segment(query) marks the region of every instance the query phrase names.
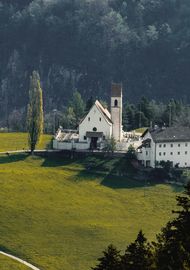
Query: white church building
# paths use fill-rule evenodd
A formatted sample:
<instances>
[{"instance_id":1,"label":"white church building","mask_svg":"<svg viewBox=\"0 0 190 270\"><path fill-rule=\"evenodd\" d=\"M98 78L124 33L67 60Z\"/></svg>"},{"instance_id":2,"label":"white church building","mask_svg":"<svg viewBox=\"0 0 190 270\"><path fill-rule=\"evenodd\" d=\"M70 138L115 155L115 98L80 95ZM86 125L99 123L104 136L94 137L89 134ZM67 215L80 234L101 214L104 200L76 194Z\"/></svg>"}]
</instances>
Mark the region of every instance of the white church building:
<instances>
[{"instance_id":1,"label":"white church building","mask_svg":"<svg viewBox=\"0 0 190 270\"><path fill-rule=\"evenodd\" d=\"M53 148L55 149L70 150L74 149L79 150L98 149L100 150L104 148L105 142L113 136L116 142L117 150L127 150L128 145L127 140L123 131L122 126L122 85L113 83L111 87L111 97L110 112L97 100L86 115L80 122L77 131L65 130L64 131L61 127L58 131L53 142Z\"/></svg>"}]
</instances>

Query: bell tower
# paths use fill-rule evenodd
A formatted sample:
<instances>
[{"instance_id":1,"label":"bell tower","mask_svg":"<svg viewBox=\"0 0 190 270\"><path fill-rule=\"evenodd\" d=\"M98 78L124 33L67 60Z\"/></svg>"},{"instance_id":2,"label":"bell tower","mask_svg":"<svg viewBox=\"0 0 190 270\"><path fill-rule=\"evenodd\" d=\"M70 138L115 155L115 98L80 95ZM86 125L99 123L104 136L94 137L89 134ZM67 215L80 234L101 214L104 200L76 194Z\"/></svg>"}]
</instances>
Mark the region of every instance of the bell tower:
<instances>
[{"instance_id":1,"label":"bell tower","mask_svg":"<svg viewBox=\"0 0 190 270\"><path fill-rule=\"evenodd\" d=\"M112 83L111 88L111 118L113 123L113 127L112 134L116 141L121 141L123 136L122 129L122 84L120 84Z\"/></svg>"}]
</instances>

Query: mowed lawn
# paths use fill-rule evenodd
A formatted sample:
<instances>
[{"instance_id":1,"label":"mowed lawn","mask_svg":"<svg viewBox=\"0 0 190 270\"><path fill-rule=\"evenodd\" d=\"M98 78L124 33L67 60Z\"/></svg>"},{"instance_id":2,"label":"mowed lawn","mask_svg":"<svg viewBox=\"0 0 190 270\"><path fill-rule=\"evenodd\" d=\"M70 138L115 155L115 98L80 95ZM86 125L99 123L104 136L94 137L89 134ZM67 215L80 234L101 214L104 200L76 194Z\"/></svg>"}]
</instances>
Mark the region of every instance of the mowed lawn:
<instances>
[{"instance_id":1,"label":"mowed lawn","mask_svg":"<svg viewBox=\"0 0 190 270\"><path fill-rule=\"evenodd\" d=\"M31 269L26 266L16 261L1 254L0 255L0 269L3 270L29 270Z\"/></svg>"},{"instance_id":2,"label":"mowed lawn","mask_svg":"<svg viewBox=\"0 0 190 270\"><path fill-rule=\"evenodd\" d=\"M8 151L21 150L27 150L29 149L28 144L28 134L26 133L0 133L0 152ZM41 141L40 142L37 146L37 149L44 149L48 147L51 143L52 136L50 135L42 135Z\"/></svg>"},{"instance_id":3,"label":"mowed lawn","mask_svg":"<svg viewBox=\"0 0 190 270\"><path fill-rule=\"evenodd\" d=\"M168 185L152 185L145 188L143 184L123 178L106 176L92 173L84 170L84 163L75 161L71 162L63 159L55 160L27 156L26 154L18 155L0 156L0 246L44 270L87 270L96 263L96 259L100 256L102 251L111 243L123 251L128 243L134 240L139 230L142 228L149 240L153 240L160 229L172 216L171 211L176 205L175 198L179 191Z\"/></svg>"}]
</instances>

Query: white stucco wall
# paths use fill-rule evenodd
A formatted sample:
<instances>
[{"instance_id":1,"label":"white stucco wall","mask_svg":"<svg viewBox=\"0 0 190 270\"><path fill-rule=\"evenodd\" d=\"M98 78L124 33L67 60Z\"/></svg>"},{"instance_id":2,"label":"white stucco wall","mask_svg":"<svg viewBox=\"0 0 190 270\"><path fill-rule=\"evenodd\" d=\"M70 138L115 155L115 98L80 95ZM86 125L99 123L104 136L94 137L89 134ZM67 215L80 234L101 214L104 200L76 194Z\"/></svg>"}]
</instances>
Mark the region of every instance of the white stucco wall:
<instances>
[{"instance_id":1,"label":"white stucco wall","mask_svg":"<svg viewBox=\"0 0 190 270\"><path fill-rule=\"evenodd\" d=\"M164 161L169 161L173 162L173 166L174 166L179 163L179 167L190 167L190 141L188 142L168 142L154 143L151 136L149 132L148 132L142 140L151 139L151 148L145 148L144 146L138 154L138 159L142 161L145 166L147 161L150 161L150 165L151 167L155 167L155 163L157 162Z\"/></svg>"},{"instance_id":2,"label":"white stucco wall","mask_svg":"<svg viewBox=\"0 0 190 270\"><path fill-rule=\"evenodd\" d=\"M179 167L190 167L190 141L188 142L170 142L156 143L156 160L159 162L163 160L166 161L170 160L169 161L173 162L174 167L177 163L179 163Z\"/></svg>"},{"instance_id":3,"label":"white stucco wall","mask_svg":"<svg viewBox=\"0 0 190 270\"><path fill-rule=\"evenodd\" d=\"M149 139L151 140L150 144L150 148L144 148L146 147L141 148L141 152L139 152L137 156L139 160L141 160L144 166L146 166L147 162L150 162L150 167L155 167L155 144L152 138L150 133L148 131L147 133L144 137L143 140Z\"/></svg>"},{"instance_id":4,"label":"white stucco wall","mask_svg":"<svg viewBox=\"0 0 190 270\"><path fill-rule=\"evenodd\" d=\"M53 143L53 149L64 150L70 150L74 149L79 150L86 150L90 148L90 143L83 142L79 143L71 142L61 142L60 140L60 142L56 140L54 140Z\"/></svg>"},{"instance_id":5,"label":"white stucco wall","mask_svg":"<svg viewBox=\"0 0 190 270\"><path fill-rule=\"evenodd\" d=\"M95 104L94 105L86 116L84 120L79 124L79 142L85 142L84 137L85 135L86 137L86 132L92 132L94 127L98 128L97 129L97 132L103 132L104 136L110 138L112 134L112 124L109 124L105 119L103 115L100 111Z\"/></svg>"}]
</instances>

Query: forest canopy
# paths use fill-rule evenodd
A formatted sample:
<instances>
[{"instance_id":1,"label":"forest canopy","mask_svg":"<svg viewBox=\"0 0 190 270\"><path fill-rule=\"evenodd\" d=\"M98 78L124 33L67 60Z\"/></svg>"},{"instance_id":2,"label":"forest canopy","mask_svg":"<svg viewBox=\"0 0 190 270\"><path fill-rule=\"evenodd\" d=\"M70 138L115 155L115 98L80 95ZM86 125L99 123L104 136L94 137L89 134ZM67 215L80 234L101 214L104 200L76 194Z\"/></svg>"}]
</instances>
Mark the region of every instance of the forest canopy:
<instances>
[{"instance_id":1,"label":"forest canopy","mask_svg":"<svg viewBox=\"0 0 190 270\"><path fill-rule=\"evenodd\" d=\"M190 71L190 0L32 0L0 0L0 60L1 64L0 71L0 116L6 118L14 109L24 109L28 101L28 88L30 75L34 69L39 72L44 93L45 112L50 111L54 108L61 109L62 105L67 105L76 88L81 94L86 101L90 96L106 99L109 97L111 81L123 83L125 101L136 102L144 95L148 98L162 101L174 98L189 102Z\"/></svg>"}]
</instances>

